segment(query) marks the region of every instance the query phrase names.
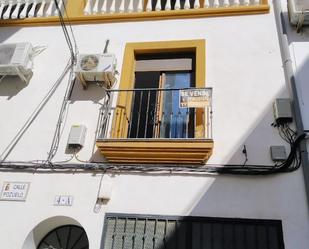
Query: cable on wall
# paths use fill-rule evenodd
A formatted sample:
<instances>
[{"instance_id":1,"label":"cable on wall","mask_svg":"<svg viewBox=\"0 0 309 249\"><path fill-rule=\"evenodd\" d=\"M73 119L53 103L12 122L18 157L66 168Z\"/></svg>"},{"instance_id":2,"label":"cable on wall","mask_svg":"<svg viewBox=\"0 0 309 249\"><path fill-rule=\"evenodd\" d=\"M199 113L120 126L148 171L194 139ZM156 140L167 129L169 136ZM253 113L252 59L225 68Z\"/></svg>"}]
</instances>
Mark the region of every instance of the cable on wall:
<instances>
[{"instance_id":1,"label":"cable on wall","mask_svg":"<svg viewBox=\"0 0 309 249\"><path fill-rule=\"evenodd\" d=\"M203 166L171 165L150 165L152 164L142 165L135 164L128 165L104 163L55 163L45 164L41 162L34 161L24 162L4 162L0 164L0 169L5 170L28 170L35 169L37 172L39 168L44 171L52 169L54 173L57 171L62 172L67 170L72 171L80 170L85 172L90 171L101 171L117 173L142 173L157 174L166 173L170 174L175 173L175 174L182 173L203 174L228 175L228 174L235 175L267 175L281 173L286 173L294 171L298 169L300 165L299 160L299 149L300 143L306 136L306 134L300 134L293 142L291 146L291 150L287 160L280 164L276 165L254 165L220 164L207 164Z\"/></svg>"},{"instance_id":2,"label":"cable on wall","mask_svg":"<svg viewBox=\"0 0 309 249\"><path fill-rule=\"evenodd\" d=\"M64 8L65 14L66 12L67 21L69 25L71 34L71 37L66 26L62 13L57 0L54 0L56 8L57 9L60 22L66 41L70 51L71 56L72 68L71 66L69 81L66 89L57 123L56 128L50 149L47 159L45 163L52 166L51 162L57 152L62 132L63 125L65 118L65 114L68 109L68 103L75 81L74 77L73 66L76 61L76 56L78 52L78 49L71 23L70 23L65 4L62 0ZM72 43L71 38L72 37L73 42ZM74 48L72 44L74 42Z\"/></svg>"},{"instance_id":3,"label":"cable on wall","mask_svg":"<svg viewBox=\"0 0 309 249\"><path fill-rule=\"evenodd\" d=\"M62 132L63 125L65 118L65 114L68 108L70 93L71 95L71 89L74 84L74 76L73 67L71 67L70 70L70 74L67 87L65 93L62 103L59 116L58 119L55 130L54 135L48 156L46 161L49 165L53 165L51 163L52 160L56 154L58 149L61 136Z\"/></svg>"},{"instance_id":4,"label":"cable on wall","mask_svg":"<svg viewBox=\"0 0 309 249\"><path fill-rule=\"evenodd\" d=\"M69 60L63 71L52 87L48 92L43 98L39 104L32 113L25 123L17 133L15 136L1 154L0 157L0 162L1 164L5 161L21 138L33 122L50 99L59 86L70 69L71 67L71 60Z\"/></svg>"},{"instance_id":5,"label":"cable on wall","mask_svg":"<svg viewBox=\"0 0 309 249\"><path fill-rule=\"evenodd\" d=\"M56 8L57 9L60 22L68 47L69 48L72 60L72 63L75 63L76 59L76 55L78 52L77 44L75 38L71 24L68 17L66 8L64 3L63 0L59 0L63 2L64 10L66 14L71 33L71 35L70 37L69 31L68 33L67 27L65 23L64 18L62 14L62 12L58 4L58 0L54 0ZM71 40L71 36L72 36L73 44L74 42L74 48Z\"/></svg>"},{"instance_id":6,"label":"cable on wall","mask_svg":"<svg viewBox=\"0 0 309 249\"><path fill-rule=\"evenodd\" d=\"M73 30L72 25L70 21L66 6L65 2L64 1L66 0L60 0L62 1L62 5L64 8L65 13L67 18L67 22L69 25L70 30L71 34L74 44L75 51L75 55L78 54L79 50L78 52L78 48L77 44ZM62 14L61 12L60 10L60 14ZM59 5L58 8L59 10Z\"/></svg>"}]
</instances>

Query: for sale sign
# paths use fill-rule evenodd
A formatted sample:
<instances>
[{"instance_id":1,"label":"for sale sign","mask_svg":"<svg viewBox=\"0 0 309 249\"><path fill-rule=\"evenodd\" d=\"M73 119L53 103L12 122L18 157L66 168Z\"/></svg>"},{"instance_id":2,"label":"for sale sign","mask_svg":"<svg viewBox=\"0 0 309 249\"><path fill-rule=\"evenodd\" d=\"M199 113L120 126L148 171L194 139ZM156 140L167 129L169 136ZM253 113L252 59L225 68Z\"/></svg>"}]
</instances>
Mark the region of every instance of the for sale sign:
<instances>
[{"instance_id":1,"label":"for sale sign","mask_svg":"<svg viewBox=\"0 0 309 249\"><path fill-rule=\"evenodd\" d=\"M207 89L184 89L179 91L180 105L181 108L202 108L206 107L210 105L211 97L211 88Z\"/></svg>"}]
</instances>

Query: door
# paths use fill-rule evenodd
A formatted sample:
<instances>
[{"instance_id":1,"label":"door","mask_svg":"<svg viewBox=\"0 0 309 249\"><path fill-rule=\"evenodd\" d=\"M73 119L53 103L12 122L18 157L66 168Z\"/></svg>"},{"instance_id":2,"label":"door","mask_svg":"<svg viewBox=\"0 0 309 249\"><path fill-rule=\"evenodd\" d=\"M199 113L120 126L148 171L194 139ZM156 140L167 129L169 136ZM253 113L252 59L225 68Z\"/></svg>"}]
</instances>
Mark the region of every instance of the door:
<instances>
[{"instance_id":1,"label":"door","mask_svg":"<svg viewBox=\"0 0 309 249\"><path fill-rule=\"evenodd\" d=\"M187 108L180 108L179 101L179 88L189 88L192 84L192 73L187 71L163 72L149 72L135 72L135 82L132 100L131 120L129 121L128 138L194 138L194 111Z\"/></svg>"}]
</instances>

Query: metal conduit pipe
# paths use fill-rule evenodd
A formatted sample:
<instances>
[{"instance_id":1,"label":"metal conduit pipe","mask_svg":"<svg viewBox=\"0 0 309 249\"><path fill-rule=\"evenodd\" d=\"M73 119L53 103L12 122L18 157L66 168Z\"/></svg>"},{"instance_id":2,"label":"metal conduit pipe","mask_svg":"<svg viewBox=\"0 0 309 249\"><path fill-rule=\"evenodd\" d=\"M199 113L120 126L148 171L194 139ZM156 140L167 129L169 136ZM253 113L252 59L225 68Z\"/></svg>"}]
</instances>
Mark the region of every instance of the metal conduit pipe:
<instances>
[{"instance_id":1,"label":"metal conduit pipe","mask_svg":"<svg viewBox=\"0 0 309 249\"><path fill-rule=\"evenodd\" d=\"M289 89L293 99L293 109L297 132L299 134L304 134L304 129L301 114L298 95L297 90L295 77L289 48L288 38L286 33L286 29L283 17L282 9L280 0L273 1L275 17L276 21L279 41L282 57L284 71L286 80L290 88ZM303 172L308 208L309 210L309 163L308 152L306 144L306 139L308 139L308 133L305 140L303 139L300 144L301 154L301 163L303 167Z\"/></svg>"}]
</instances>

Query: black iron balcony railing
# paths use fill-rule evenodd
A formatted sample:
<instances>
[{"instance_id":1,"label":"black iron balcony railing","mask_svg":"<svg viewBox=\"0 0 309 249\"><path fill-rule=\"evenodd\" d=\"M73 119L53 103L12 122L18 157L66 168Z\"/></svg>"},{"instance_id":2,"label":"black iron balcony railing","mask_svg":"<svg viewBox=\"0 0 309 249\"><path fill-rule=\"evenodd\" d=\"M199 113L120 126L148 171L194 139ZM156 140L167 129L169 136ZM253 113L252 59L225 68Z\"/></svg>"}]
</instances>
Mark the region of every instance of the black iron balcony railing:
<instances>
[{"instance_id":1,"label":"black iron balcony railing","mask_svg":"<svg viewBox=\"0 0 309 249\"><path fill-rule=\"evenodd\" d=\"M141 89L119 90L108 90L108 99L102 107L100 113L98 139L199 139L212 139L212 110L211 99L212 89L210 88L157 89L153 88L145 88Z\"/></svg>"}]
</instances>

